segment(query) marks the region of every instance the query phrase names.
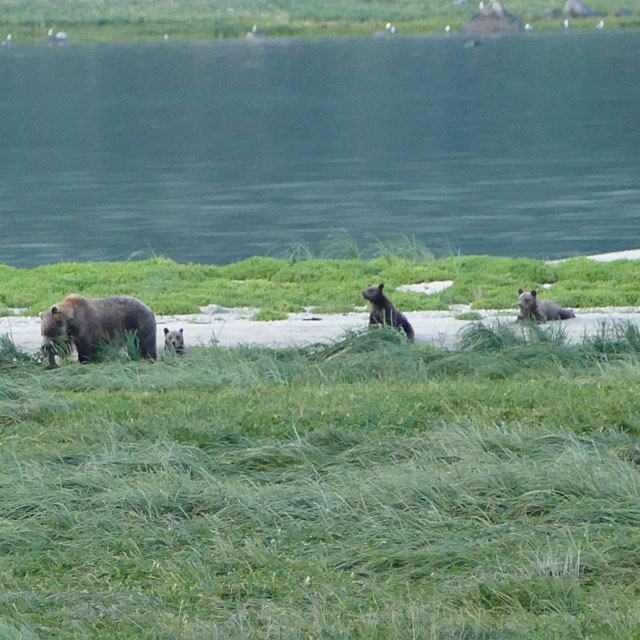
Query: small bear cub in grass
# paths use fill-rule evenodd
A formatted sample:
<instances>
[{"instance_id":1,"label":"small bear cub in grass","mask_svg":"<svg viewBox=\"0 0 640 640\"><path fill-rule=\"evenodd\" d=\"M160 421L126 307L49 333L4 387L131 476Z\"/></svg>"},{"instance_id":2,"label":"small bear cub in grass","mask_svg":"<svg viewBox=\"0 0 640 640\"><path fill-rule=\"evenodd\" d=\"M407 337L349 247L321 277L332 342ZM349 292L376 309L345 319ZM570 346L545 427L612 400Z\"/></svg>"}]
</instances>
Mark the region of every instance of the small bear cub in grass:
<instances>
[{"instance_id":1,"label":"small bear cub in grass","mask_svg":"<svg viewBox=\"0 0 640 640\"><path fill-rule=\"evenodd\" d=\"M166 327L164 328L165 340L165 350L167 351L174 352L179 355L184 355L185 351L184 343L183 330L181 327L178 331L171 331Z\"/></svg>"},{"instance_id":2,"label":"small bear cub in grass","mask_svg":"<svg viewBox=\"0 0 640 640\"><path fill-rule=\"evenodd\" d=\"M363 297L370 302L371 306L369 322L369 326L380 325L387 325L395 327L400 327L406 334L409 339L413 342L415 337L413 328L405 316L399 311L398 311L390 300L383 292L384 283L382 283L377 286L373 285L369 286L361 292Z\"/></svg>"},{"instance_id":3,"label":"small bear cub in grass","mask_svg":"<svg viewBox=\"0 0 640 640\"><path fill-rule=\"evenodd\" d=\"M519 294L518 302L519 312L517 321L525 319L532 319L540 322L544 322L548 320L559 320L575 318L575 314L573 310L563 308L554 301L548 299L538 300L536 290L532 290L528 293L519 288L518 294Z\"/></svg>"}]
</instances>

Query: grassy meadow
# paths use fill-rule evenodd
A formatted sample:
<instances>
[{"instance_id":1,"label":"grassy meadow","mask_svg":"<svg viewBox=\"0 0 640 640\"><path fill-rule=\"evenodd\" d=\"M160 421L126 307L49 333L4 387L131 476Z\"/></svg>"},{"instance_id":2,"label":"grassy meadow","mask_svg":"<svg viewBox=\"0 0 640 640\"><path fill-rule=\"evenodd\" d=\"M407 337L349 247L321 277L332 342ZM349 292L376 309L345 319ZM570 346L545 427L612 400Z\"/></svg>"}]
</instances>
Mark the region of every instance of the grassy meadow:
<instances>
[{"instance_id":1,"label":"grassy meadow","mask_svg":"<svg viewBox=\"0 0 640 640\"><path fill-rule=\"evenodd\" d=\"M108 638L263 639L630 639L640 637L640 472L640 330L624 322L606 327L580 344L566 344L560 325L485 326L477 322L468 328L454 351L409 344L398 332L383 329L347 335L335 344L285 350L196 348L187 356L142 363L108 349L100 362L84 366L70 361L54 369L15 348L6 335L0 338L0 637L11 640ZM360 304L359 289L381 279L390 286L429 279L454 279L454 287L434 297L393 294L400 308L441 308L451 302L515 308L515 290L551 283L554 298L577 307L599 304L638 304L640 264L626 261L604 264L576 258L558 264L477 256L451 256L436 260L423 252L396 252L367 259L316 259L297 250L286 259L255 258L231 265L183 265L161 258L125 263L61 264L28 269L0 268L0 303L35 313L73 290L89 295L135 294L161 313L189 312L206 303L258 306L266 316L311 305L326 311L349 310Z\"/></svg>"},{"instance_id":2,"label":"grassy meadow","mask_svg":"<svg viewBox=\"0 0 640 640\"><path fill-rule=\"evenodd\" d=\"M0 0L0 28L12 33L14 42L42 42L49 27L66 31L73 42L92 41L159 40L166 32L173 39L203 39L243 37L253 24L257 24L261 32L270 37L321 37L366 36L383 27L387 21L393 21L399 35L441 34L448 23L454 32L477 11L477 2L470 0L468 6L454 7L448 2L406 0L391 3L373 0L351 0L314 2L310 0L232 0L206 3L199 0L145 0L138 2L123 0L107 0L87 2L83 0ZM560 0L555 4L533 4L527 0L512 0L505 5L508 10L539 28L558 29L564 1ZM633 15L620 17L613 17L621 5L614 0L593 0L587 4L592 11L608 11L607 26L612 27L640 26L640 14L637 0L623 4ZM574 21L573 28L592 28L600 18L588 18Z\"/></svg>"},{"instance_id":3,"label":"grassy meadow","mask_svg":"<svg viewBox=\"0 0 640 640\"><path fill-rule=\"evenodd\" d=\"M152 362L128 361L115 352L93 365L70 364L53 370L15 350L6 337L0 343L0 579L0 636L5 639L65 638L313 639L425 638L458 639L637 638L640 633L639 498L640 334L635 326L617 325L579 345L564 345L561 332L535 327L491 329L478 323L467 330L458 349L449 351L408 344L399 333L385 329L346 336L340 343L297 350L197 348L191 355Z\"/></svg>"},{"instance_id":4,"label":"grassy meadow","mask_svg":"<svg viewBox=\"0 0 640 640\"><path fill-rule=\"evenodd\" d=\"M544 294L565 307L640 306L640 263L624 260L600 264L582 257L552 264L540 260L454 255L436 259L425 249L406 239L396 246L378 247L372 255L362 254L356 247L335 245L321 257L317 257L307 248L295 248L285 258L255 257L227 265L181 264L161 257L125 262L62 263L31 268L16 268L0 264L0 315L7 315L10 309L22 309L21 314L34 316L72 292L91 297L133 294L161 315L198 313L201 306L216 304L226 307L257 307L256 320L283 319L290 313L304 311L334 313L354 311L366 305L359 292L369 284L385 283L385 290L399 308L405 311L428 310L446 310L451 304L469 304L474 309L516 309L517 290L551 286ZM451 279L455 284L440 293L428 296L394 290L398 285Z\"/></svg>"}]
</instances>

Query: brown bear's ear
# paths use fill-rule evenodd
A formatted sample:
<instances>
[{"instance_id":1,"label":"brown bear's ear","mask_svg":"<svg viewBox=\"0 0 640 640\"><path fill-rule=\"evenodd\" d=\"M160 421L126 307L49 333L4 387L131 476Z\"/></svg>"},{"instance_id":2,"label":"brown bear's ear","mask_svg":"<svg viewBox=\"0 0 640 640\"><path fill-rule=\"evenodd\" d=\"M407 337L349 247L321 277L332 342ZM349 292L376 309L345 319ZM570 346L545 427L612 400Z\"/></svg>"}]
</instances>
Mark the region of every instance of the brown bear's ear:
<instances>
[{"instance_id":1,"label":"brown bear's ear","mask_svg":"<svg viewBox=\"0 0 640 640\"><path fill-rule=\"evenodd\" d=\"M52 306L51 311L52 314L58 314L59 312L59 311L56 305Z\"/></svg>"},{"instance_id":2,"label":"brown bear's ear","mask_svg":"<svg viewBox=\"0 0 640 640\"><path fill-rule=\"evenodd\" d=\"M523 292L524 291L520 288L518 291L518 293L520 296Z\"/></svg>"},{"instance_id":3,"label":"brown bear's ear","mask_svg":"<svg viewBox=\"0 0 640 640\"><path fill-rule=\"evenodd\" d=\"M42 312L41 313L40 311L39 316L41 320L44 316L44 313Z\"/></svg>"},{"instance_id":4,"label":"brown bear's ear","mask_svg":"<svg viewBox=\"0 0 640 640\"><path fill-rule=\"evenodd\" d=\"M165 326L164 331L165 335L169 333L169 329L166 327Z\"/></svg>"},{"instance_id":5,"label":"brown bear's ear","mask_svg":"<svg viewBox=\"0 0 640 640\"><path fill-rule=\"evenodd\" d=\"M384 286L384 283L380 283L378 287L379 291L382 291Z\"/></svg>"},{"instance_id":6,"label":"brown bear's ear","mask_svg":"<svg viewBox=\"0 0 640 640\"><path fill-rule=\"evenodd\" d=\"M536 290L532 290L531 293L532 296L535 297L536 297L537 293Z\"/></svg>"},{"instance_id":7,"label":"brown bear's ear","mask_svg":"<svg viewBox=\"0 0 640 640\"><path fill-rule=\"evenodd\" d=\"M179 333L182 334L183 334L183 328L180 328Z\"/></svg>"}]
</instances>

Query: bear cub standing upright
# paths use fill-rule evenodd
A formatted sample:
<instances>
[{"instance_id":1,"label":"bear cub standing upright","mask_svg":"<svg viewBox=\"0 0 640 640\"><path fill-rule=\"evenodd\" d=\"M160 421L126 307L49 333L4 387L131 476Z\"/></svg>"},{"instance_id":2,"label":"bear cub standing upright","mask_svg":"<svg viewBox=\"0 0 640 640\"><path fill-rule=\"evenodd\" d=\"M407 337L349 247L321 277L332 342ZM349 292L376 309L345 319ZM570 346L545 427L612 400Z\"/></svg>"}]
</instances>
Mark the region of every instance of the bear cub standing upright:
<instances>
[{"instance_id":1,"label":"bear cub standing upright","mask_svg":"<svg viewBox=\"0 0 640 640\"><path fill-rule=\"evenodd\" d=\"M369 286L361 292L363 297L370 302L371 306L369 324L370 327L376 325L387 325L402 328L409 339L413 342L415 337L413 328L405 316L397 310L391 301L383 292L384 283L382 283L377 286L373 285Z\"/></svg>"},{"instance_id":2,"label":"bear cub standing upright","mask_svg":"<svg viewBox=\"0 0 640 640\"><path fill-rule=\"evenodd\" d=\"M575 314L573 310L563 308L555 302L548 299L538 300L536 289L526 293L520 288L518 292L519 296L518 301L519 312L517 321L527 318L542 322L549 320L560 320L574 318Z\"/></svg>"},{"instance_id":3,"label":"bear cub standing upright","mask_svg":"<svg viewBox=\"0 0 640 640\"><path fill-rule=\"evenodd\" d=\"M119 333L127 331L135 331L138 337L141 357L156 359L156 322L154 313L149 307L134 297L120 296L92 299L73 294L41 314L41 333L43 337L43 351L48 354L51 361L55 352L54 347L59 340L75 346L80 363L89 362L95 355L98 343L111 341Z\"/></svg>"}]
</instances>

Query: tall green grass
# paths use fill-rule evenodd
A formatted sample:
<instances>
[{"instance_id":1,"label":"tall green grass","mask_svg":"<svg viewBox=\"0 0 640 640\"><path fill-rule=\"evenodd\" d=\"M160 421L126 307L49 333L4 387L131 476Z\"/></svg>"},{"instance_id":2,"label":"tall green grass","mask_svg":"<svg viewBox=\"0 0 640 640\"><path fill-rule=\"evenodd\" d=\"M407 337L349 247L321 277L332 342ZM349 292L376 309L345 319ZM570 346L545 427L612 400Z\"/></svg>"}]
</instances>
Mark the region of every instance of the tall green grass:
<instances>
[{"instance_id":1,"label":"tall green grass","mask_svg":"<svg viewBox=\"0 0 640 640\"><path fill-rule=\"evenodd\" d=\"M640 381L640 341L637 326L625 324L603 326L599 335L574 346L566 343L560 331L525 326L512 329L474 324L456 349L445 351L408 343L399 333L385 329L349 335L334 344L291 350L197 348L187 357L157 361L123 361L118 352L93 365L70 364L53 370L15 350L6 339L0 344L0 566L0 636L10 638L581 638L636 638L640 630L638 596Z\"/></svg>"}]
</instances>

